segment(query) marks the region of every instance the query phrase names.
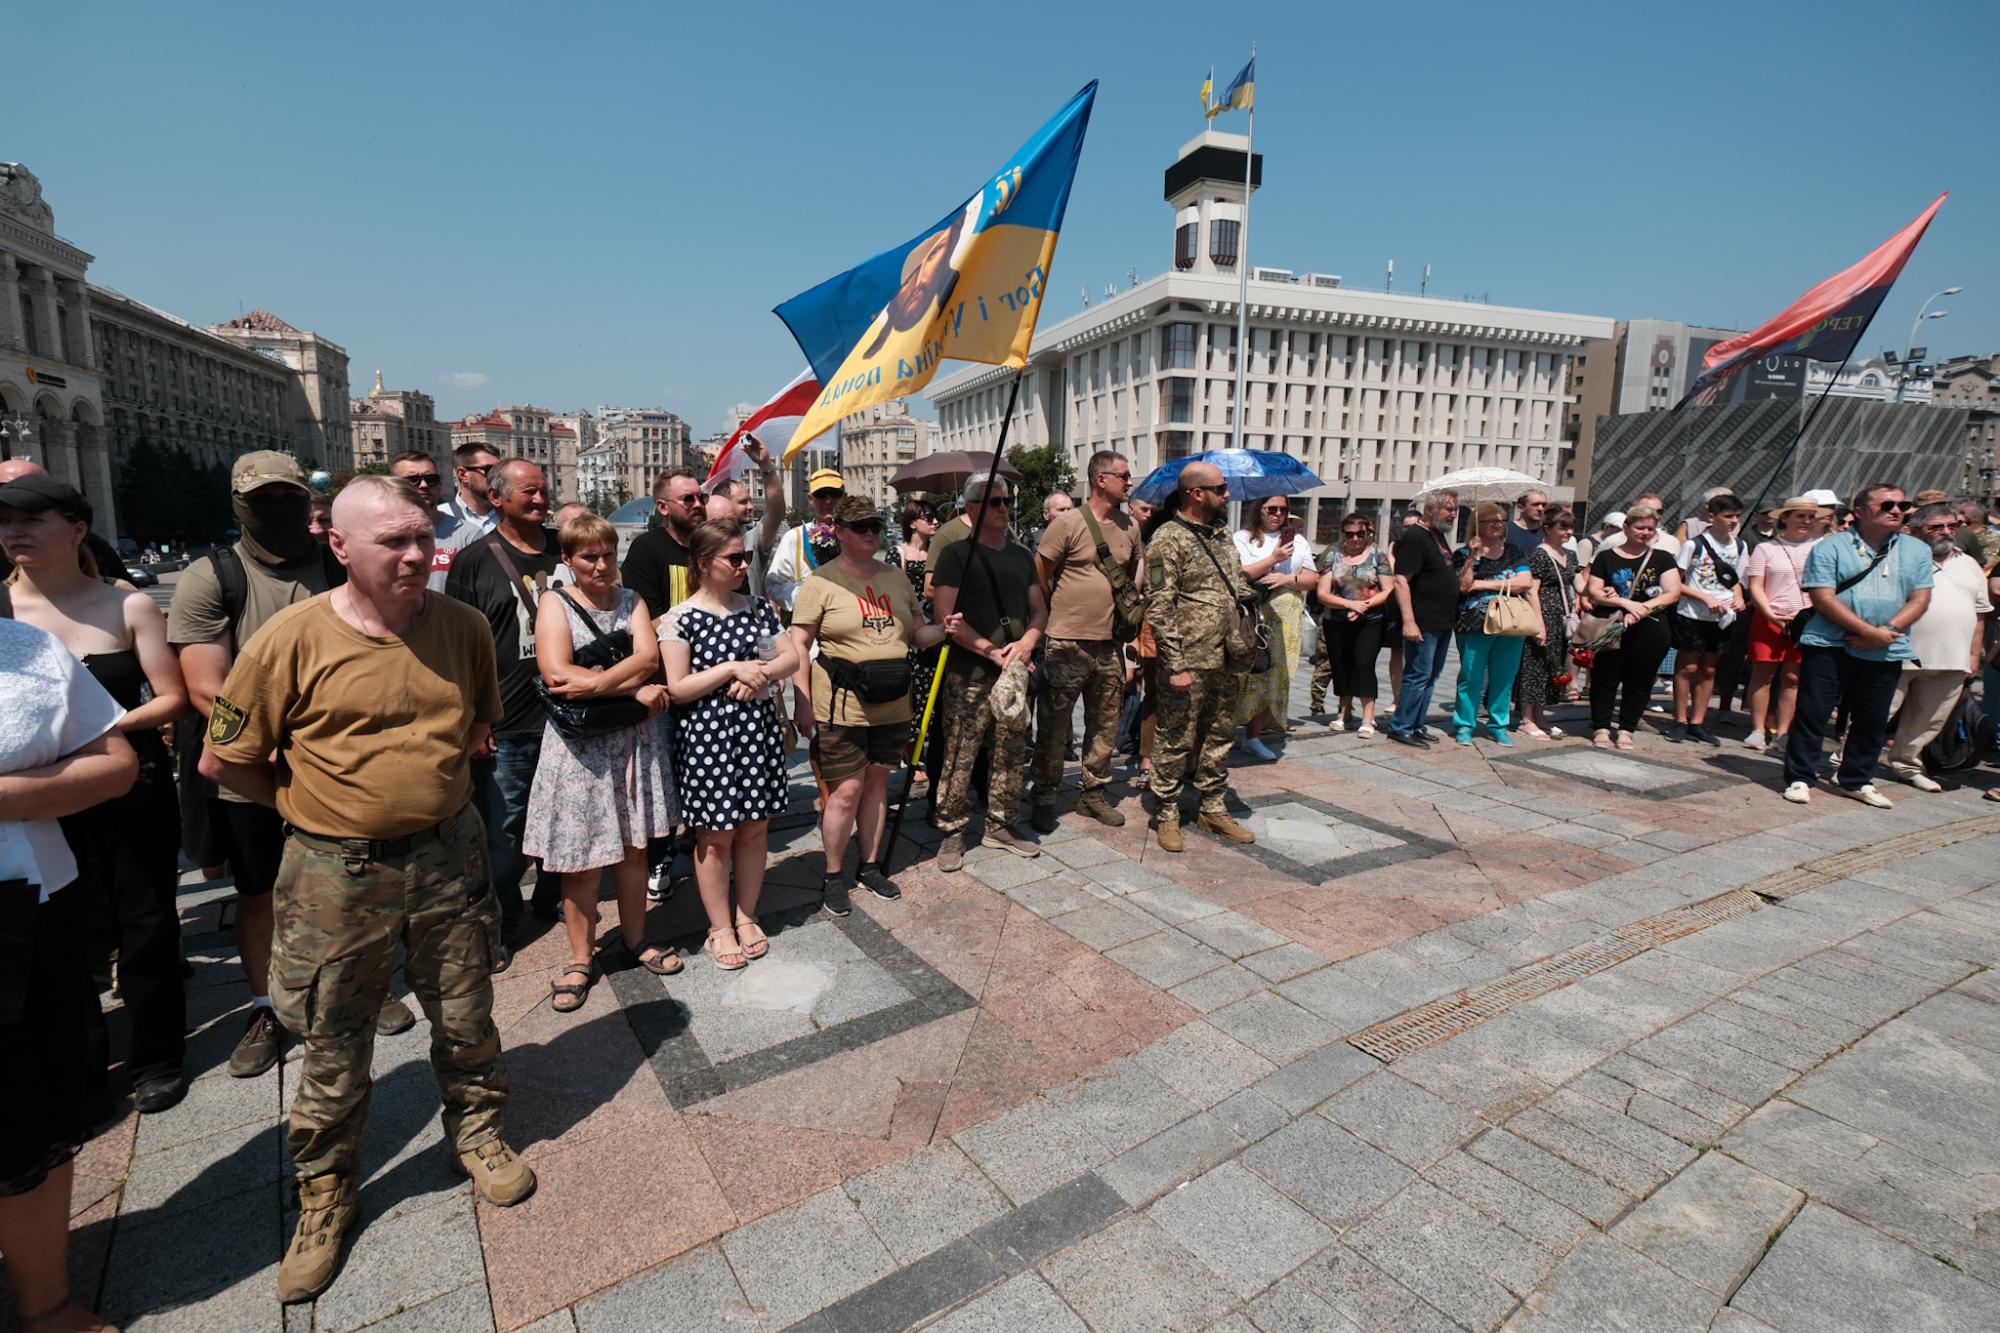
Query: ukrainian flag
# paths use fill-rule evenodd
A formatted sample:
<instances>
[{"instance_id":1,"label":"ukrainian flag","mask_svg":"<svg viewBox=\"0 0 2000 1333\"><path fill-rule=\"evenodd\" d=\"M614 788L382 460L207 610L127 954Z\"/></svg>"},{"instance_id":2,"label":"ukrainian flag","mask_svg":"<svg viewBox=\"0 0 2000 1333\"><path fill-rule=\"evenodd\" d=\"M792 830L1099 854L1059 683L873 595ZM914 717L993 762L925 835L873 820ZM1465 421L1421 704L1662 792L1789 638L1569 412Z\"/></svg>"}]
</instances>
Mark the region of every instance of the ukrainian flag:
<instances>
[{"instance_id":1,"label":"ukrainian flag","mask_svg":"<svg viewBox=\"0 0 2000 1333\"><path fill-rule=\"evenodd\" d=\"M791 299L775 309L797 341L823 387L785 449L786 460L845 416L872 404L922 390L945 359L1021 367L1026 360L1097 86L1093 80L1017 150L975 195L918 236Z\"/></svg>"},{"instance_id":2,"label":"ukrainian flag","mask_svg":"<svg viewBox=\"0 0 2000 1333\"><path fill-rule=\"evenodd\" d=\"M1254 55L1227 87L1222 98L1207 114L1210 119L1224 110L1237 109L1252 109L1254 105L1254 72L1255 58Z\"/></svg>"}]
</instances>

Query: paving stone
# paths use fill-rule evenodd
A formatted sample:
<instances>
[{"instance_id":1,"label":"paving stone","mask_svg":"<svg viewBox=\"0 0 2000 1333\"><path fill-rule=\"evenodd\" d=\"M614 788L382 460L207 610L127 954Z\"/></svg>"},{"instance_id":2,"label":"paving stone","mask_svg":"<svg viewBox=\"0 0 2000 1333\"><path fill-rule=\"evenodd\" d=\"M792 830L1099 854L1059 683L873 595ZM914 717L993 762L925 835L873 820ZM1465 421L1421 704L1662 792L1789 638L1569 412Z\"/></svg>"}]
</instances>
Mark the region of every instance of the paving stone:
<instances>
[{"instance_id":1,"label":"paving stone","mask_svg":"<svg viewBox=\"0 0 2000 1333\"><path fill-rule=\"evenodd\" d=\"M1148 1215L1201 1262L1221 1276L1241 1300L1251 1298L1336 1239L1332 1231L1238 1163L1225 1163L1168 1193L1148 1210Z\"/></svg>"},{"instance_id":2,"label":"paving stone","mask_svg":"<svg viewBox=\"0 0 2000 1333\"><path fill-rule=\"evenodd\" d=\"M885 1329L904 1329L961 1302L998 1281L1004 1274L989 1252L972 1239L961 1239L885 1276L819 1312L831 1333L877 1333Z\"/></svg>"},{"instance_id":3,"label":"paving stone","mask_svg":"<svg viewBox=\"0 0 2000 1333\"><path fill-rule=\"evenodd\" d=\"M944 1246L1007 1211L1007 1202L961 1150L947 1143L897 1160L847 1180L843 1187L898 1262L906 1265Z\"/></svg>"},{"instance_id":4,"label":"paving stone","mask_svg":"<svg viewBox=\"0 0 2000 1333\"><path fill-rule=\"evenodd\" d=\"M1376 1074L1382 1067L1380 1062L1343 1041L1336 1041L1265 1077L1253 1087L1293 1115L1299 1115L1316 1107L1357 1080Z\"/></svg>"},{"instance_id":5,"label":"paving stone","mask_svg":"<svg viewBox=\"0 0 2000 1333\"><path fill-rule=\"evenodd\" d=\"M966 868L967 873L989 887L998 890L1005 890L1037 880L1056 873L1053 862L1047 858L1026 859L1006 854L975 860L968 858Z\"/></svg>"},{"instance_id":6,"label":"paving stone","mask_svg":"<svg viewBox=\"0 0 2000 1333\"><path fill-rule=\"evenodd\" d=\"M1268 1136L1243 1154L1245 1165L1335 1229L1349 1228L1403 1188L1414 1175L1408 1168L1337 1126L1317 1116L1307 1116Z\"/></svg>"},{"instance_id":7,"label":"paving stone","mask_svg":"<svg viewBox=\"0 0 2000 1333\"><path fill-rule=\"evenodd\" d=\"M1232 959L1239 959L1289 943L1286 936L1234 912L1225 912L1189 921L1182 927L1189 935Z\"/></svg>"},{"instance_id":8,"label":"paving stone","mask_svg":"<svg viewBox=\"0 0 2000 1333\"><path fill-rule=\"evenodd\" d=\"M711 1245L685 1253L658 1267L635 1276L575 1306L575 1327L579 1333L640 1333L661 1327L663 1311L699 1312L706 1328L755 1330L762 1327L736 1277L718 1249Z\"/></svg>"},{"instance_id":9,"label":"paving stone","mask_svg":"<svg viewBox=\"0 0 2000 1333\"><path fill-rule=\"evenodd\" d=\"M1929 1333L1970 1333L1994 1328L1996 1304L1993 1288L1828 1207L1809 1202L1731 1300L1735 1307L1782 1329L1922 1329ZM1827 1281L1830 1274L1841 1274L1844 1281Z\"/></svg>"},{"instance_id":10,"label":"paving stone","mask_svg":"<svg viewBox=\"0 0 2000 1333\"><path fill-rule=\"evenodd\" d=\"M1325 1020L1271 992L1261 992L1210 1013L1206 1021L1277 1065L1284 1065L1339 1038L1340 1032Z\"/></svg>"},{"instance_id":11,"label":"paving stone","mask_svg":"<svg viewBox=\"0 0 2000 1333\"><path fill-rule=\"evenodd\" d=\"M988 1122L960 1132L955 1137L960 1148L1018 1205L1087 1171L1109 1158L1110 1152L1090 1131L1085 1113L1056 1105L1045 1098L1034 1099Z\"/></svg>"},{"instance_id":12,"label":"paving stone","mask_svg":"<svg viewBox=\"0 0 2000 1333\"><path fill-rule=\"evenodd\" d=\"M1090 1333L1086 1325L1069 1309L1040 1276L1032 1272L1019 1274L926 1328L926 1333Z\"/></svg>"},{"instance_id":13,"label":"paving stone","mask_svg":"<svg viewBox=\"0 0 2000 1333\"><path fill-rule=\"evenodd\" d=\"M1668 1172L1677 1171L1695 1158L1695 1149L1598 1102L1566 1089L1560 1089L1542 1102L1541 1109L1560 1117L1623 1150Z\"/></svg>"},{"instance_id":14,"label":"paving stone","mask_svg":"<svg viewBox=\"0 0 2000 1333\"><path fill-rule=\"evenodd\" d=\"M1803 1006L1788 1004L1759 990L1753 985L1734 992L1710 1005L1709 1011L1739 1026L1781 1032L1787 1039L1803 1044L1818 1042L1829 1055L1858 1038L1867 1030L1861 1026Z\"/></svg>"},{"instance_id":15,"label":"paving stone","mask_svg":"<svg viewBox=\"0 0 2000 1333\"><path fill-rule=\"evenodd\" d=\"M1338 1314L1359 1328L1374 1333L1378 1330L1394 1330L1398 1333L1458 1333L1459 1326L1343 1243L1329 1247L1300 1268L1294 1276Z\"/></svg>"},{"instance_id":16,"label":"paving stone","mask_svg":"<svg viewBox=\"0 0 2000 1333\"><path fill-rule=\"evenodd\" d=\"M1738 1310L1725 1306L1709 1326L1709 1333L1781 1333L1770 1325Z\"/></svg>"},{"instance_id":17,"label":"paving stone","mask_svg":"<svg viewBox=\"0 0 2000 1333\"><path fill-rule=\"evenodd\" d=\"M476 1282L413 1306L407 1306L399 1313L368 1325L370 1333L492 1333L494 1326L490 1296L483 1282ZM563 1309L520 1332L533 1333L547 1324L546 1333L576 1333L570 1310Z\"/></svg>"},{"instance_id":18,"label":"paving stone","mask_svg":"<svg viewBox=\"0 0 2000 1333\"><path fill-rule=\"evenodd\" d=\"M1681 1034L1721 1052L1740 1051L1802 1073L1819 1065L1836 1046L1827 1043L1803 1044L1788 1039L1775 1021L1752 1028L1708 1009L1684 1019L1676 1028Z\"/></svg>"},{"instance_id":19,"label":"paving stone","mask_svg":"<svg viewBox=\"0 0 2000 1333\"><path fill-rule=\"evenodd\" d=\"M1316 951L1303 945L1289 942L1261 952L1248 955L1241 960L1243 966L1274 983L1286 981L1327 965L1327 959Z\"/></svg>"},{"instance_id":20,"label":"paving stone","mask_svg":"<svg viewBox=\"0 0 2000 1333\"><path fill-rule=\"evenodd\" d=\"M1206 1014L1265 988L1267 984L1265 979L1238 964L1227 963L1222 966L1171 988L1172 995L1198 1012Z\"/></svg>"},{"instance_id":21,"label":"paving stone","mask_svg":"<svg viewBox=\"0 0 2000 1333\"><path fill-rule=\"evenodd\" d=\"M1609 1237L1590 1232L1554 1271L1543 1288L1532 1294L1506 1327L1526 1333L1593 1333L1606 1329L1643 1330L1647 1333L1703 1333L1721 1304L1719 1298Z\"/></svg>"},{"instance_id":22,"label":"paving stone","mask_svg":"<svg viewBox=\"0 0 2000 1333\"><path fill-rule=\"evenodd\" d=\"M1125 1057L1048 1094L1048 1099L1054 1107L1080 1115L1089 1132L1112 1153L1122 1152L1185 1120L1198 1109L1135 1061Z\"/></svg>"},{"instance_id":23,"label":"paving stone","mask_svg":"<svg viewBox=\"0 0 2000 1333\"><path fill-rule=\"evenodd\" d=\"M1158 1333L1162 1330L1200 1328L1227 1315L1233 1303L1225 1283L1178 1244L1149 1216L1132 1217L1044 1262L1039 1269L1051 1288L1098 1333Z\"/></svg>"},{"instance_id":24,"label":"paving stone","mask_svg":"<svg viewBox=\"0 0 2000 1333\"><path fill-rule=\"evenodd\" d=\"M1181 1183L1216 1166L1238 1153L1248 1141L1214 1113L1200 1113L1141 1143L1096 1169L1096 1174L1129 1205L1137 1209Z\"/></svg>"},{"instance_id":25,"label":"paving stone","mask_svg":"<svg viewBox=\"0 0 2000 1333\"><path fill-rule=\"evenodd\" d=\"M1468 1145L1467 1153L1602 1227L1607 1226L1634 1202L1634 1196L1505 1130L1491 1130Z\"/></svg>"},{"instance_id":26,"label":"paving stone","mask_svg":"<svg viewBox=\"0 0 2000 1333\"><path fill-rule=\"evenodd\" d=\"M254 1079L201 1077L193 1079L182 1102L170 1113L140 1116L132 1155L137 1158L243 1126L266 1126L286 1113L279 1073L274 1070Z\"/></svg>"},{"instance_id":27,"label":"paving stone","mask_svg":"<svg viewBox=\"0 0 2000 1333\"><path fill-rule=\"evenodd\" d=\"M1175 890L1184 887L1170 877L1130 861L1121 861L1080 868L1079 874L1084 878L1122 896L1145 890Z\"/></svg>"},{"instance_id":28,"label":"paving stone","mask_svg":"<svg viewBox=\"0 0 2000 1333\"><path fill-rule=\"evenodd\" d=\"M1668 1177L1668 1170L1611 1143L1582 1128L1537 1106L1523 1111L1507 1122L1508 1130L1633 1195L1643 1197Z\"/></svg>"},{"instance_id":29,"label":"paving stone","mask_svg":"<svg viewBox=\"0 0 2000 1333\"><path fill-rule=\"evenodd\" d=\"M340 1279L318 1299L314 1326L325 1333L346 1333L474 1282L483 1285L485 1267L471 1197L463 1193L432 1206L386 1219L368 1221L352 1235ZM364 1194L364 1211L370 1206Z\"/></svg>"},{"instance_id":30,"label":"paving stone","mask_svg":"<svg viewBox=\"0 0 2000 1333\"><path fill-rule=\"evenodd\" d=\"M1121 862L1130 863L1130 858L1088 836L1054 842L1044 847L1044 853L1065 865L1075 869Z\"/></svg>"},{"instance_id":31,"label":"paving stone","mask_svg":"<svg viewBox=\"0 0 2000 1333\"><path fill-rule=\"evenodd\" d=\"M1471 1328L1491 1328L1499 1324L1516 1303L1518 1294L1491 1273L1505 1255L1523 1263L1515 1282L1525 1288L1540 1278L1545 1266L1514 1254L1496 1238L1504 1229L1433 1187L1418 1181L1350 1231L1343 1242L1448 1316ZM1510 1232L1517 1245L1531 1252L1537 1247ZM1551 1265L1556 1256L1543 1251Z\"/></svg>"},{"instance_id":32,"label":"paving stone","mask_svg":"<svg viewBox=\"0 0 2000 1333\"><path fill-rule=\"evenodd\" d=\"M275 1187L282 1173L283 1133L274 1119L260 1124L239 1125L134 1159L119 1208L121 1225L127 1218L149 1223L202 1207L260 1185Z\"/></svg>"},{"instance_id":33,"label":"paving stone","mask_svg":"<svg viewBox=\"0 0 2000 1333\"><path fill-rule=\"evenodd\" d=\"M1419 1172L1486 1128L1483 1122L1449 1102L1385 1070L1361 1078L1320 1107L1319 1113Z\"/></svg>"},{"instance_id":34,"label":"paving stone","mask_svg":"<svg viewBox=\"0 0 2000 1333\"><path fill-rule=\"evenodd\" d=\"M1410 1006L1401 997L1385 993L1345 972L1337 965L1309 973L1274 986L1275 992L1332 1022L1344 1032L1351 1033L1398 1014Z\"/></svg>"},{"instance_id":35,"label":"paving stone","mask_svg":"<svg viewBox=\"0 0 2000 1333\"><path fill-rule=\"evenodd\" d=\"M1153 933L1164 927L1159 920L1120 902L1098 902L1079 910L1048 918L1049 923L1100 953Z\"/></svg>"},{"instance_id":36,"label":"paving stone","mask_svg":"<svg viewBox=\"0 0 2000 1333\"><path fill-rule=\"evenodd\" d=\"M1226 910L1220 905L1190 890L1170 883L1164 887L1140 889L1127 894L1126 901L1171 925L1179 925L1189 921L1216 915Z\"/></svg>"},{"instance_id":37,"label":"paving stone","mask_svg":"<svg viewBox=\"0 0 2000 1333\"><path fill-rule=\"evenodd\" d=\"M276 1184L212 1200L195 1226L184 1211L139 1210L127 1205L111 1238L99 1313L125 1327L138 1327L137 1316L150 1312L156 1328L208 1333L219 1328L273 1328L279 1320L274 1278L288 1235L282 1235Z\"/></svg>"},{"instance_id":38,"label":"paving stone","mask_svg":"<svg viewBox=\"0 0 2000 1333\"><path fill-rule=\"evenodd\" d=\"M1217 1121L1247 1143L1253 1143L1291 1122L1295 1116L1254 1087L1237 1093L1212 1107L1208 1113Z\"/></svg>"},{"instance_id":39,"label":"paving stone","mask_svg":"<svg viewBox=\"0 0 2000 1333\"><path fill-rule=\"evenodd\" d=\"M1711 1089L1743 1105L1759 1105L1795 1080L1797 1072L1742 1052L1720 1054L1668 1029L1636 1043L1626 1054Z\"/></svg>"},{"instance_id":40,"label":"paving stone","mask_svg":"<svg viewBox=\"0 0 2000 1333\"><path fill-rule=\"evenodd\" d=\"M1617 1113L1625 1115L1684 1143L1699 1148L1717 1144L1725 1132L1724 1126L1609 1075L1592 1071L1565 1085L1565 1089L1589 1098Z\"/></svg>"},{"instance_id":41,"label":"paving stone","mask_svg":"<svg viewBox=\"0 0 2000 1333\"><path fill-rule=\"evenodd\" d=\"M1272 1062L1203 1020L1190 1023L1136 1053L1135 1060L1197 1107L1204 1109L1252 1084L1275 1068Z\"/></svg>"},{"instance_id":42,"label":"paving stone","mask_svg":"<svg viewBox=\"0 0 2000 1333\"><path fill-rule=\"evenodd\" d=\"M1167 989L1229 964L1229 960L1216 951L1196 942L1181 932L1168 928L1107 950L1104 955L1154 986Z\"/></svg>"},{"instance_id":43,"label":"paving stone","mask_svg":"<svg viewBox=\"0 0 2000 1333\"><path fill-rule=\"evenodd\" d=\"M1620 1221L1610 1234L1726 1301L1764 1254L1766 1240L1791 1220L1806 1198L1801 1192L1737 1162L1724 1153L1712 1152L1703 1155Z\"/></svg>"},{"instance_id":44,"label":"paving stone","mask_svg":"<svg viewBox=\"0 0 2000 1333\"><path fill-rule=\"evenodd\" d=\"M1590 1225L1584 1218L1462 1150L1447 1154L1424 1172L1424 1179L1530 1240L1559 1253L1567 1250Z\"/></svg>"},{"instance_id":45,"label":"paving stone","mask_svg":"<svg viewBox=\"0 0 2000 1333\"><path fill-rule=\"evenodd\" d=\"M1249 1305L1246 1310L1249 1321L1259 1333L1363 1333L1359 1326L1336 1311L1307 1287L1301 1278L1294 1276L1281 1280Z\"/></svg>"},{"instance_id":46,"label":"paving stone","mask_svg":"<svg viewBox=\"0 0 2000 1333\"><path fill-rule=\"evenodd\" d=\"M733 1231L722 1239L722 1249L750 1301L770 1327L783 1328L850 1294L894 1270L895 1260L874 1234L852 1200L840 1189L832 1189Z\"/></svg>"},{"instance_id":47,"label":"paving stone","mask_svg":"<svg viewBox=\"0 0 2000 1333\"><path fill-rule=\"evenodd\" d=\"M1085 1174L982 1226L971 1237L992 1256L1002 1271L1015 1271L1030 1266L1100 1228L1126 1210L1117 1194L1094 1174Z\"/></svg>"},{"instance_id":48,"label":"paving stone","mask_svg":"<svg viewBox=\"0 0 2000 1333\"><path fill-rule=\"evenodd\" d=\"M1100 892L1092 892L1093 885L1074 876L1060 875L1032 881L1003 890L1006 897L1043 919L1061 916L1095 906L1104 900Z\"/></svg>"}]
</instances>

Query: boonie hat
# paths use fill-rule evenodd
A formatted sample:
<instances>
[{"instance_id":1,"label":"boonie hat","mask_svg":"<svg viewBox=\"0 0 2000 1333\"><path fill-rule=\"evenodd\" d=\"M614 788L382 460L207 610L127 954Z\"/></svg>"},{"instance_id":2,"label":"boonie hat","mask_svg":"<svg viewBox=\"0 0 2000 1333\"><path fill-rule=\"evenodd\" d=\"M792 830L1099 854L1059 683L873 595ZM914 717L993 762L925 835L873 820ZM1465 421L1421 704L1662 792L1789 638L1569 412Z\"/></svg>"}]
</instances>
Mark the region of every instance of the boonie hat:
<instances>
[{"instance_id":1,"label":"boonie hat","mask_svg":"<svg viewBox=\"0 0 2000 1333\"><path fill-rule=\"evenodd\" d=\"M53 509L88 525L93 521L94 511L90 501L73 487L45 474L29 474L0 485L0 506L28 513L40 513Z\"/></svg>"},{"instance_id":2,"label":"boonie hat","mask_svg":"<svg viewBox=\"0 0 2000 1333\"><path fill-rule=\"evenodd\" d=\"M808 494L824 489L837 489L845 491L847 487L843 477L837 470L830 468L823 468L812 473L809 477L807 483Z\"/></svg>"},{"instance_id":3,"label":"boonie hat","mask_svg":"<svg viewBox=\"0 0 2000 1333\"><path fill-rule=\"evenodd\" d=\"M247 453L236 460L231 471L232 494L245 495L271 484L289 484L303 491L311 491L305 472L292 457L276 451L263 450Z\"/></svg>"},{"instance_id":4,"label":"boonie hat","mask_svg":"<svg viewBox=\"0 0 2000 1333\"><path fill-rule=\"evenodd\" d=\"M881 523L881 518L874 506L865 496L849 495L838 502L831 520L836 526L846 526L866 522Z\"/></svg>"}]
</instances>

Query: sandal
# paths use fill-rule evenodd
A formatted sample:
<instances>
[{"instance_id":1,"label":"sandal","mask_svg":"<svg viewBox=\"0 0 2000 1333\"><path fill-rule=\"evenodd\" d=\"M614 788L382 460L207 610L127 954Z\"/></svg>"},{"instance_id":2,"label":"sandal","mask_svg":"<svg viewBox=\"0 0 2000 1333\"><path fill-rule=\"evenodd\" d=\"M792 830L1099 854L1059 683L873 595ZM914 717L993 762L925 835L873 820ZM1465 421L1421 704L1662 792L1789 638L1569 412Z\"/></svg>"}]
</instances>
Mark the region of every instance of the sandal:
<instances>
[{"instance_id":1,"label":"sandal","mask_svg":"<svg viewBox=\"0 0 2000 1333\"><path fill-rule=\"evenodd\" d=\"M565 984L560 980L552 984L551 1008L557 1013L571 1013L581 1008L598 975L596 964L572 963L565 967L559 975L564 978L575 974L585 979L579 984Z\"/></svg>"},{"instance_id":2,"label":"sandal","mask_svg":"<svg viewBox=\"0 0 2000 1333\"><path fill-rule=\"evenodd\" d=\"M1616 737L1616 749L1623 751L1630 751L1636 749L1631 733L1621 730Z\"/></svg>"},{"instance_id":3,"label":"sandal","mask_svg":"<svg viewBox=\"0 0 2000 1333\"><path fill-rule=\"evenodd\" d=\"M1593 733L1591 743L1594 748L1605 749L1612 749L1611 734L1608 730L1599 730Z\"/></svg>"},{"instance_id":4,"label":"sandal","mask_svg":"<svg viewBox=\"0 0 2000 1333\"><path fill-rule=\"evenodd\" d=\"M709 931L705 947L719 970L728 971L742 970L747 964L748 958L740 943L733 950L725 950L718 947L717 940L719 936L728 936L734 934L733 928L726 927ZM725 961L732 958L733 962Z\"/></svg>"},{"instance_id":5,"label":"sandal","mask_svg":"<svg viewBox=\"0 0 2000 1333\"><path fill-rule=\"evenodd\" d=\"M1547 729L1546 736L1548 740L1558 740L1563 738L1566 734L1560 727L1552 726Z\"/></svg>"},{"instance_id":6,"label":"sandal","mask_svg":"<svg viewBox=\"0 0 2000 1333\"><path fill-rule=\"evenodd\" d=\"M754 919L739 917L735 924L735 929L746 959L753 960L763 957L769 952L769 938Z\"/></svg>"},{"instance_id":7,"label":"sandal","mask_svg":"<svg viewBox=\"0 0 2000 1333\"><path fill-rule=\"evenodd\" d=\"M1150 775L1148 770L1142 769L1130 779L1129 785L1132 789L1141 791L1148 790L1150 786Z\"/></svg>"},{"instance_id":8,"label":"sandal","mask_svg":"<svg viewBox=\"0 0 2000 1333\"><path fill-rule=\"evenodd\" d=\"M665 976L674 975L683 969L683 961L676 950L669 946L647 942L635 949L631 945L624 946L637 964L654 975Z\"/></svg>"},{"instance_id":9,"label":"sandal","mask_svg":"<svg viewBox=\"0 0 2000 1333\"><path fill-rule=\"evenodd\" d=\"M1328 731L1337 734L1345 732L1347 729L1345 717L1337 717L1328 724Z\"/></svg>"},{"instance_id":10,"label":"sandal","mask_svg":"<svg viewBox=\"0 0 2000 1333\"><path fill-rule=\"evenodd\" d=\"M1377 730L1372 722L1364 721L1359 727L1355 734L1362 738L1372 738L1377 734Z\"/></svg>"},{"instance_id":11,"label":"sandal","mask_svg":"<svg viewBox=\"0 0 2000 1333\"><path fill-rule=\"evenodd\" d=\"M1524 734L1534 739L1541 740L1550 739L1550 734L1532 722L1522 723L1519 729Z\"/></svg>"}]
</instances>

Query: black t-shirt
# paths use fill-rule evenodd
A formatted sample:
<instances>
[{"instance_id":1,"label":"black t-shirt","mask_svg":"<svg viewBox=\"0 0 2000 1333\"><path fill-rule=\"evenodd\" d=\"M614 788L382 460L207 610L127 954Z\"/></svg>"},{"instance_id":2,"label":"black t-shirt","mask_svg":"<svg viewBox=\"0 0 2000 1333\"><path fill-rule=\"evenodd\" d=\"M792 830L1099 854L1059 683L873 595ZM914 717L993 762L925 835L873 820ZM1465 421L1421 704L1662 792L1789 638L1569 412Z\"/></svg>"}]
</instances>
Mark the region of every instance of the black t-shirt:
<instances>
[{"instance_id":1,"label":"black t-shirt","mask_svg":"<svg viewBox=\"0 0 2000 1333\"><path fill-rule=\"evenodd\" d=\"M1675 559L1664 551L1649 549L1637 557L1620 556L1614 548L1608 548L1595 555L1590 572L1621 598L1634 601L1648 601L1661 595L1663 574L1676 568Z\"/></svg>"},{"instance_id":2,"label":"black t-shirt","mask_svg":"<svg viewBox=\"0 0 2000 1333\"><path fill-rule=\"evenodd\" d=\"M930 567L934 591L948 587L960 589L954 610L964 615L968 626L1001 646L1024 637L1030 612L1029 592L1036 580L1035 563L1026 548L1010 540L999 550L980 547L975 560L975 542L969 540L953 543ZM996 670L990 662L955 644L947 659L948 670L982 670L990 674ZM1010 623L1004 634L999 627L1003 616Z\"/></svg>"},{"instance_id":3,"label":"black t-shirt","mask_svg":"<svg viewBox=\"0 0 2000 1333\"><path fill-rule=\"evenodd\" d=\"M544 549L538 554L525 553L510 544L505 549L521 577L534 585L526 591L526 605L513 588L492 547L506 539L497 529L462 549L454 560L446 582L446 594L481 611L493 630L500 687L505 716L493 729L496 736L505 738L540 737L547 715L533 684L537 673L532 612L561 562L556 530L544 528Z\"/></svg>"},{"instance_id":4,"label":"black t-shirt","mask_svg":"<svg viewBox=\"0 0 2000 1333\"><path fill-rule=\"evenodd\" d=\"M1458 576L1444 544L1431 528L1419 522L1405 530L1394 545L1395 574L1409 582L1411 604L1418 628L1425 633L1448 631L1456 623L1459 599Z\"/></svg>"},{"instance_id":5,"label":"black t-shirt","mask_svg":"<svg viewBox=\"0 0 2000 1333\"><path fill-rule=\"evenodd\" d=\"M621 567L621 581L644 600L650 616L658 620L693 591L689 581L690 552L663 527L642 533L633 540Z\"/></svg>"}]
</instances>

